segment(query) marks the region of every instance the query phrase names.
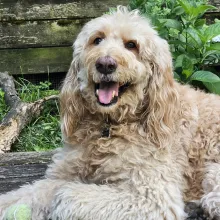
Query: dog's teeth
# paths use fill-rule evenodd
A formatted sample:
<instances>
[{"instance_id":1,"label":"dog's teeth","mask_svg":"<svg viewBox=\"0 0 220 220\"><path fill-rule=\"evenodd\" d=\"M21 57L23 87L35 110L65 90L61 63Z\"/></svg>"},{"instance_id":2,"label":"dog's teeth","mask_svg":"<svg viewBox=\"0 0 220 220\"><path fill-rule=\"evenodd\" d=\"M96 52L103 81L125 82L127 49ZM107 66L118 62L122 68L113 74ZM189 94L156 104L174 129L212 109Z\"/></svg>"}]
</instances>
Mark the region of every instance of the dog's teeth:
<instances>
[{"instance_id":1,"label":"dog's teeth","mask_svg":"<svg viewBox=\"0 0 220 220\"><path fill-rule=\"evenodd\" d=\"M99 90L97 88L96 92L97 96L99 94Z\"/></svg>"},{"instance_id":2,"label":"dog's teeth","mask_svg":"<svg viewBox=\"0 0 220 220\"><path fill-rule=\"evenodd\" d=\"M116 92L114 90L112 93L112 98L114 98Z\"/></svg>"}]
</instances>

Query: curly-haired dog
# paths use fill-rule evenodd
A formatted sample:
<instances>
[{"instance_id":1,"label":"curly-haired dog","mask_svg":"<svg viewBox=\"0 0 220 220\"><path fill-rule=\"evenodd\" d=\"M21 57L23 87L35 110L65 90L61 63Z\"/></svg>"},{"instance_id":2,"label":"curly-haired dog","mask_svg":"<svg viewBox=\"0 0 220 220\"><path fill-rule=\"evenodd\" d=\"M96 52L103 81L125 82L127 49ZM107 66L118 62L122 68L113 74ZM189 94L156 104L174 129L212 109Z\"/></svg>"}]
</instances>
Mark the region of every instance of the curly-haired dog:
<instances>
[{"instance_id":1,"label":"curly-haired dog","mask_svg":"<svg viewBox=\"0 0 220 220\"><path fill-rule=\"evenodd\" d=\"M128 12L126 8L119 7L115 13L104 15L87 23L78 36L74 44L74 57L69 71L63 85L61 96L62 129L65 146L54 156L53 163L47 171L46 179L34 183L0 197L0 214L1 218L11 204L29 204L32 208L32 219L37 220L45 219L62 220L78 219L89 220L163 220L183 219L187 216L184 211L184 201L198 200L205 209L212 216L220 216L220 97L213 94L207 94L182 85L174 81L172 71L172 59L167 42L159 37L156 31L152 28L147 20L139 15L137 11Z\"/></svg>"}]
</instances>

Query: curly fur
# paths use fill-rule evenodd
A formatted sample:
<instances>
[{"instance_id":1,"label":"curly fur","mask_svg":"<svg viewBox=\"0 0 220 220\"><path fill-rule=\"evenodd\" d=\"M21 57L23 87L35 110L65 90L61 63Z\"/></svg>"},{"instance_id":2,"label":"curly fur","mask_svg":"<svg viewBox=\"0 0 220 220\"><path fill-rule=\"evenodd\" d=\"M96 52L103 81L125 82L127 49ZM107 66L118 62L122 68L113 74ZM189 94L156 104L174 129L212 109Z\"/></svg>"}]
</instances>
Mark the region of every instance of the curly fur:
<instances>
[{"instance_id":1,"label":"curly fur","mask_svg":"<svg viewBox=\"0 0 220 220\"><path fill-rule=\"evenodd\" d=\"M138 220L183 219L187 216L184 210L184 202L198 200L205 209L212 217L216 216L220 217L220 123L220 98L216 95L194 90L187 85L181 85L173 80L172 59L167 42L159 37L157 33L151 26L148 20L140 16L137 10L130 12L124 7L118 7L117 11L92 20L86 24L78 36L74 44L73 60L63 85L60 97L61 105L62 128L64 143L64 148L54 156L53 162L47 170L46 179L7 194L0 197L0 219L2 219L7 208L14 203L26 203L32 206L33 219L40 220L49 218L63 220L69 219L100 220ZM106 107L98 104L94 89L94 83L98 83L104 77L95 69L95 63L98 58L109 55L117 61L118 66L115 72L111 74L110 79L122 83L131 82L131 84L121 96L116 104ZM100 137L106 120L110 123L110 137ZM125 43L131 40L137 43L137 48L131 50L124 47ZM98 45L93 44L96 37L101 37L105 39Z\"/></svg>"}]
</instances>

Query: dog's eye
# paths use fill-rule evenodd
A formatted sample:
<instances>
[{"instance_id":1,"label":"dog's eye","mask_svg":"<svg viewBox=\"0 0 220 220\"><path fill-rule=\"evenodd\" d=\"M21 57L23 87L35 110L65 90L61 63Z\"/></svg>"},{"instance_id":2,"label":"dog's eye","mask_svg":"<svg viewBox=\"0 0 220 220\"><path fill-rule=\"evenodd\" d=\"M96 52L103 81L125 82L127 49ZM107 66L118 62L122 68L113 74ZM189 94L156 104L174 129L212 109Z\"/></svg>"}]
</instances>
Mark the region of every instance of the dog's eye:
<instances>
[{"instance_id":1,"label":"dog's eye","mask_svg":"<svg viewBox=\"0 0 220 220\"><path fill-rule=\"evenodd\" d=\"M137 48L136 44L132 41L128 41L130 42L125 43L125 47L128 49L133 49Z\"/></svg>"},{"instance_id":2,"label":"dog's eye","mask_svg":"<svg viewBox=\"0 0 220 220\"><path fill-rule=\"evenodd\" d=\"M100 38L97 38L93 41L95 45L101 44L99 43L104 39Z\"/></svg>"}]
</instances>

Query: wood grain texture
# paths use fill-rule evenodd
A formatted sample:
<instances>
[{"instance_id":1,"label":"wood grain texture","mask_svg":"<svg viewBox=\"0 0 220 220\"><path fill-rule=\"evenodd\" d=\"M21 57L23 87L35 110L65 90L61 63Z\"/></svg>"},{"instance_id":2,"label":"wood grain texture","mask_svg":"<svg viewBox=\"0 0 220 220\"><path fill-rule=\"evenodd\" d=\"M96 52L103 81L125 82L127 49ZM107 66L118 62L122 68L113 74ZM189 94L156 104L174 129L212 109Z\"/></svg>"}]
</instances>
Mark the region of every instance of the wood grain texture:
<instances>
[{"instance_id":1,"label":"wood grain texture","mask_svg":"<svg viewBox=\"0 0 220 220\"><path fill-rule=\"evenodd\" d=\"M220 1L218 0L211 0L207 1L210 2L208 3L216 7L217 9L218 10L213 10L213 12L220 12Z\"/></svg>"},{"instance_id":2,"label":"wood grain texture","mask_svg":"<svg viewBox=\"0 0 220 220\"><path fill-rule=\"evenodd\" d=\"M46 168L47 170L47 166L51 161L52 155L57 151L51 151L47 152L38 152L18 153L14 153L0 154L0 194L3 193L19 188L22 185L33 182L33 181L44 178L45 172Z\"/></svg>"},{"instance_id":3,"label":"wood grain texture","mask_svg":"<svg viewBox=\"0 0 220 220\"><path fill-rule=\"evenodd\" d=\"M89 19L78 19L74 20L59 20L37 21L25 21L21 23L0 23L0 49L11 48L20 48L37 47L60 46L71 46L81 28Z\"/></svg>"},{"instance_id":4,"label":"wood grain texture","mask_svg":"<svg viewBox=\"0 0 220 220\"><path fill-rule=\"evenodd\" d=\"M128 1L126 0L107 0L103 1L97 0L72 0L74 1L66 0L44 0L46 1L40 0L1 0L0 9L0 20L9 22L17 20L42 20L66 18L93 18L101 15L105 12L108 11L109 7L114 7L117 5L127 5Z\"/></svg>"},{"instance_id":5,"label":"wood grain texture","mask_svg":"<svg viewBox=\"0 0 220 220\"><path fill-rule=\"evenodd\" d=\"M10 74L29 74L46 73L63 72L67 72L72 58L72 47L52 47L50 48L36 48L22 49L0 50L0 72L4 72L6 71Z\"/></svg>"}]
</instances>

